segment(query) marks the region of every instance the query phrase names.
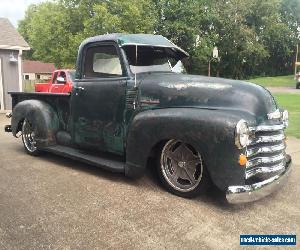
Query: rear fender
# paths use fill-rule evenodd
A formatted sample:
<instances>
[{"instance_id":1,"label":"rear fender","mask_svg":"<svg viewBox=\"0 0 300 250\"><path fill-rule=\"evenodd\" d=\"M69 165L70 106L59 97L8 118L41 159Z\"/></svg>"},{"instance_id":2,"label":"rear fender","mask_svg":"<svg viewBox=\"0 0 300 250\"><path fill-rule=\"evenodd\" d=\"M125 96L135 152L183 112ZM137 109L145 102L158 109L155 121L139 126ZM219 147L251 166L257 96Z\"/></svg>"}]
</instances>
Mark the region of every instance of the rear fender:
<instances>
[{"instance_id":1,"label":"rear fender","mask_svg":"<svg viewBox=\"0 0 300 250\"><path fill-rule=\"evenodd\" d=\"M35 129L35 135L38 147L40 148L55 144L56 142L55 135L59 127L59 120L57 114L53 108L48 104L42 101L38 100L26 100L17 104L14 108L12 114L11 126L13 135L16 136L19 131L21 131L21 127L24 119L28 119L31 123Z\"/></svg>"}]
</instances>

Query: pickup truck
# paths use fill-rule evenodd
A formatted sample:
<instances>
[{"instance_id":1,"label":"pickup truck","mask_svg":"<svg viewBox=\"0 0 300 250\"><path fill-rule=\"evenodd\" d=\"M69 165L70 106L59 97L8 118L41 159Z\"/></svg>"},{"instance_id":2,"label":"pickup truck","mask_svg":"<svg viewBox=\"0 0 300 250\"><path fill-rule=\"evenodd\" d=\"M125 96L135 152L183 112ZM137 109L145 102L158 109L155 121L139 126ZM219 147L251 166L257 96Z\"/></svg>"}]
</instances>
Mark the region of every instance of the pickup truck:
<instances>
[{"instance_id":1,"label":"pickup truck","mask_svg":"<svg viewBox=\"0 0 300 250\"><path fill-rule=\"evenodd\" d=\"M264 197L278 189L286 182L291 170L291 157L284 152L286 147L284 130L288 125L288 112L279 108L272 94L263 87L243 81L184 74L184 63L189 54L162 36L142 34L108 34L89 38L80 45L77 61L76 78L71 93L27 93L11 92L13 109L11 115L11 125L6 125L5 130L17 137L22 136L25 152L34 156L45 151L71 158L131 177L140 177L145 171L146 166L156 168L162 184L171 193L184 197L194 197L205 191L210 184L215 185L226 194L227 201L234 204L253 201Z\"/></svg>"},{"instance_id":2,"label":"pickup truck","mask_svg":"<svg viewBox=\"0 0 300 250\"><path fill-rule=\"evenodd\" d=\"M64 69L53 71L51 79L48 82L44 83L36 83L35 86L35 92L41 92L60 93L68 93L72 91L72 86L75 76L75 72L74 70Z\"/></svg>"}]
</instances>

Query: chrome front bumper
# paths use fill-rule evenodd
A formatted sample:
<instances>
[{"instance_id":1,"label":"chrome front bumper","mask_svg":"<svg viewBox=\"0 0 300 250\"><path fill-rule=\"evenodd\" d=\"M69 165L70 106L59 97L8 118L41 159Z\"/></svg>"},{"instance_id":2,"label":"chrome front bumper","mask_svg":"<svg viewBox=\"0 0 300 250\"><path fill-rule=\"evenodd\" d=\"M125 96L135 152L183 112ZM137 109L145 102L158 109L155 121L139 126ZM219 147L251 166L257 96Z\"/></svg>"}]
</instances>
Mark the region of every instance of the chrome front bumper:
<instances>
[{"instance_id":1,"label":"chrome front bumper","mask_svg":"<svg viewBox=\"0 0 300 250\"><path fill-rule=\"evenodd\" d=\"M289 159L286 164L285 169L282 173L265 180L261 182L255 183L251 185L237 186L229 186L226 193L226 198L228 202L232 204L236 204L250 202L260 199L268 195L281 188L287 181L289 175L291 171L291 159Z\"/></svg>"}]
</instances>

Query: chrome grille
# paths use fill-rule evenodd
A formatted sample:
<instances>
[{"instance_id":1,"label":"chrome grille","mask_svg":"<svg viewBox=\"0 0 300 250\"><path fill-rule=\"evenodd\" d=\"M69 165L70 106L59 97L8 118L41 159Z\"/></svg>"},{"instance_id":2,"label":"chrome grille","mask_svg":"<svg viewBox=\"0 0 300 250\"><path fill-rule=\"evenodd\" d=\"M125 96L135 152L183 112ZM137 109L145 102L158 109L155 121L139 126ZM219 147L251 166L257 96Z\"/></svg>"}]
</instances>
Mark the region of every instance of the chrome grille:
<instances>
[{"instance_id":1,"label":"chrome grille","mask_svg":"<svg viewBox=\"0 0 300 250\"><path fill-rule=\"evenodd\" d=\"M248 159L246 166L246 174L245 178L248 179L254 176L264 174L268 174L277 173L284 170L285 166L286 156L285 152L286 144L285 146L284 124L276 124L274 125L261 125L250 129L253 135L249 145L246 150L246 155Z\"/></svg>"}]
</instances>

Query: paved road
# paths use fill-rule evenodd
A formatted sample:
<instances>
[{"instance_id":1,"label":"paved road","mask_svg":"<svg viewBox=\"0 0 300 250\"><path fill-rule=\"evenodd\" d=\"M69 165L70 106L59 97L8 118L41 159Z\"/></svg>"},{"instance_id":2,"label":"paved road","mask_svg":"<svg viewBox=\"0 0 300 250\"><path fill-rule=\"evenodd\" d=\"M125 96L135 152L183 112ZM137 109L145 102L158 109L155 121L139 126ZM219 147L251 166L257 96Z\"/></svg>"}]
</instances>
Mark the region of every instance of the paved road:
<instances>
[{"instance_id":1,"label":"paved road","mask_svg":"<svg viewBox=\"0 0 300 250\"><path fill-rule=\"evenodd\" d=\"M192 200L185 199L174 196L166 192L157 184L157 180L150 170L144 178L134 181L122 176L105 172L100 169L56 156L46 154L42 157L31 157L24 153L20 139L13 138L10 134L5 134L2 129L7 120L0 114L0 249L166 249L239 249L239 234L287 234L296 233L298 237L298 245L300 234L300 188L299 184L300 176L300 141L292 138L288 140L288 151L292 154L294 162L292 175L287 185L277 193L257 202L240 206L230 206L225 203L221 194L217 191L212 189L208 195Z\"/></svg>"},{"instance_id":2,"label":"paved road","mask_svg":"<svg viewBox=\"0 0 300 250\"><path fill-rule=\"evenodd\" d=\"M267 87L268 90L272 93L281 93L296 94L300 94L300 89L296 89L295 87Z\"/></svg>"}]
</instances>

